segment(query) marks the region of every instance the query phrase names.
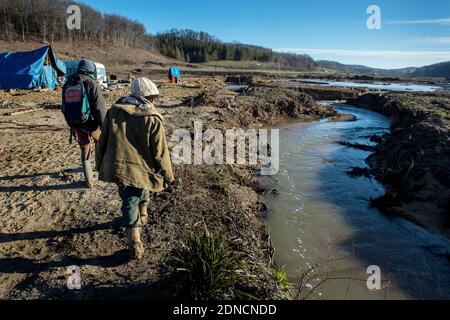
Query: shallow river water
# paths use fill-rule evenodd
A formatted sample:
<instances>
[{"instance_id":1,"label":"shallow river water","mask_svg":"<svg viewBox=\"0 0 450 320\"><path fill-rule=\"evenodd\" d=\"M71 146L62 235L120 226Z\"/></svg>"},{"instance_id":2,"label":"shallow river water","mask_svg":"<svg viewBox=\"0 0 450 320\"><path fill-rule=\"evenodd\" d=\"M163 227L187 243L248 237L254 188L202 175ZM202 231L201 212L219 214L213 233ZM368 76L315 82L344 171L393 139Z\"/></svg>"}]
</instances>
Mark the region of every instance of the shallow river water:
<instances>
[{"instance_id":1,"label":"shallow river water","mask_svg":"<svg viewBox=\"0 0 450 320\"><path fill-rule=\"evenodd\" d=\"M337 81L314 79L298 79L293 81L293 83L309 84L322 86L327 87L332 86L337 87L366 88L372 90L392 91L403 92L427 92L446 91L450 90L448 85L433 85L410 83L400 83L378 82L365 82L343 81ZM286 82L291 83L291 80L281 80L281 82Z\"/></svg>"},{"instance_id":2,"label":"shallow river water","mask_svg":"<svg viewBox=\"0 0 450 320\"><path fill-rule=\"evenodd\" d=\"M294 285L300 279L303 272L312 266L318 265L307 283L308 287L315 287L324 279L331 279L318 286L308 298L313 299L431 299L450 298L450 264L446 257L450 250L450 241L440 236L429 232L403 219L388 219L377 210L369 208L369 200L383 194L383 188L376 181L365 178L352 178L346 174L353 167L366 167L365 160L370 153L339 145L340 141L370 144L370 136L386 133L389 129L389 119L371 111L356 108L343 104L334 104L339 111L354 114L359 121L337 123L326 121L280 125L280 173L272 179L277 179L277 193L268 195L269 213L267 219L269 231L276 251L275 260L280 269L284 267ZM367 272L368 266L378 266L381 271L382 290L369 291L366 280L371 276Z\"/></svg>"}]
</instances>

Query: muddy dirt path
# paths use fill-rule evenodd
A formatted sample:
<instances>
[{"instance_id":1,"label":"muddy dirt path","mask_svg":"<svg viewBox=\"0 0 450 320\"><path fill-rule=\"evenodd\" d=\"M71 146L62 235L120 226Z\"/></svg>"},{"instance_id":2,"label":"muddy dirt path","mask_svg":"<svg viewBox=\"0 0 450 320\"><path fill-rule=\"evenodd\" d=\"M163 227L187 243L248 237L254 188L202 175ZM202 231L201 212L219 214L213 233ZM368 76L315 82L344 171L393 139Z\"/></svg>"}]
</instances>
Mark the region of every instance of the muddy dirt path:
<instances>
[{"instance_id":1,"label":"muddy dirt path","mask_svg":"<svg viewBox=\"0 0 450 320\"><path fill-rule=\"evenodd\" d=\"M149 290L149 286L158 286L157 273L162 257L168 252L161 247L169 247L173 239L167 239L165 226L153 223L144 229L144 240L148 244L145 258L142 263L128 262L124 250L126 243L123 231L117 226L120 215L120 201L114 185L98 182L94 190L83 189L79 150L76 143L69 144L69 132L60 110L47 110L13 116L7 116L3 114L25 108L19 104L36 103L40 105L58 104L60 93L51 91L42 93L24 92L9 94L3 93L1 97L10 103L9 109L0 109L0 299L43 298L102 298L122 296L128 298L157 298L172 298L159 290ZM170 122L170 127L180 125L180 121L188 121L189 117L182 116L188 109L178 105L183 97L192 93L191 89L179 89L175 87L162 89L171 94L160 102L166 106L160 110ZM66 287L67 269L71 265L82 267L83 293L68 291ZM128 88L106 93L108 104L127 93ZM181 115L179 122L170 120L174 114Z\"/></svg>"},{"instance_id":2,"label":"muddy dirt path","mask_svg":"<svg viewBox=\"0 0 450 320\"><path fill-rule=\"evenodd\" d=\"M101 183L92 191L84 190L81 181L82 174L79 163L79 152L76 144L68 145L68 133L61 114L55 110L20 116L0 118L0 176L0 298L35 298L48 295L54 296L54 291L65 291L67 267L73 265L83 266L83 281L86 285L94 287L103 287L111 284L147 282L154 278L155 266L158 262L158 255L150 254L152 247L147 250L148 255L142 264L124 263L127 255L119 251L126 247L116 223L120 215L120 203L114 186ZM151 230L145 230L145 238ZM129 272L130 267L134 267L134 272Z\"/></svg>"}]
</instances>

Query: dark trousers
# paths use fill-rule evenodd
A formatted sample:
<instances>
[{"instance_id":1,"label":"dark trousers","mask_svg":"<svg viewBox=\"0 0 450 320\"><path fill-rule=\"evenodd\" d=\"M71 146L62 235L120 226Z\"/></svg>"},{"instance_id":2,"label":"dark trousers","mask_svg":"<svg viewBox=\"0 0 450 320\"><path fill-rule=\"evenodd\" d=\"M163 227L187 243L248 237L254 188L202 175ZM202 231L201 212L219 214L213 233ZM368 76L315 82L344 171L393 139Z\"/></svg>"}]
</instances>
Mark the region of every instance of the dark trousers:
<instances>
[{"instance_id":1,"label":"dark trousers","mask_svg":"<svg viewBox=\"0 0 450 320\"><path fill-rule=\"evenodd\" d=\"M139 228L140 226L140 213L139 208L145 205L148 205L150 199L150 195L148 190L131 187L119 186L119 194L122 200L122 206L123 226L128 229Z\"/></svg>"},{"instance_id":2,"label":"dark trousers","mask_svg":"<svg viewBox=\"0 0 450 320\"><path fill-rule=\"evenodd\" d=\"M92 155L95 142L96 143L97 143L100 137L101 131L98 129L94 131L89 133L81 129L75 128L73 128L72 134L76 137L81 150L82 160L84 161L91 160Z\"/></svg>"}]
</instances>

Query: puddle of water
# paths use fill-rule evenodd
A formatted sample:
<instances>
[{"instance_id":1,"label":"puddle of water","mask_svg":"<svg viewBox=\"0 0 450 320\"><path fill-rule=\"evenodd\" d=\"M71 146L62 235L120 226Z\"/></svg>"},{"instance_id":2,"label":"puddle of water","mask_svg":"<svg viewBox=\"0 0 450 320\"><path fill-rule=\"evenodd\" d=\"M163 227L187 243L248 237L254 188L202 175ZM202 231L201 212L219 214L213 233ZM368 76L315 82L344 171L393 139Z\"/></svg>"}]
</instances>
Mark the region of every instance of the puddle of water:
<instances>
[{"instance_id":1,"label":"puddle of water","mask_svg":"<svg viewBox=\"0 0 450 320\"><path fill-rule=\"evenodd\" d=\"M339 141L370 144L369 136L385 134L389 129L389 120L380 114L342 104L335 104L339 111L354 114L359 120L355 122L335 123L327 121L281 125L280 130L280 174L274 178L278 180L278 194L268 196L269 213L267 222L276 252L276 262L279 267L284 266L293 282L298 280L302 272L310 266L320 264L316 274L327 273L327 277L340 278L326 282L316 292L322 294L310 296L319 299L433 299L450 298L450 265L444 255L450 251L450 243L447 239L430 233L402 219L388 219L377 210L369 208L369 200L383 194L383 187L375 181L364 178L352 178L346 174L353 167L366 167L365 160L371 153L342 146ZM381 269L384 289L379 291L369 291L366 282L369 276L366 272L370 265L378 265ZM318 276L309 281L314 286L324 276Z\"/></svg>"},{"instance_id":2,"label":"puddle of water","mask_svg":"<svg viewBox=\"0 0 450 320\"><path fill-rule=\"evenodd\" d=\"M248 85L244 85L237 83L227 82L226 85L227 89L233 91L242 91L248 89L249 87Z\"/></svg>"}]
</instances>

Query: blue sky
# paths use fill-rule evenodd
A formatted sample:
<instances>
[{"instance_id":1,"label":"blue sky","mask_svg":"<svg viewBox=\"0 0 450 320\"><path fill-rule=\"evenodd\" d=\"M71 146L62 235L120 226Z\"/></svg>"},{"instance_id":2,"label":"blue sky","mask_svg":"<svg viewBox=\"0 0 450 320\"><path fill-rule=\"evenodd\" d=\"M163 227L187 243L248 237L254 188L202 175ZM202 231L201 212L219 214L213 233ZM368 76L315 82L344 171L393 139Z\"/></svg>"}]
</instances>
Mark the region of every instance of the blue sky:
<instances>
[{"instance_id":1,"label":"blue sky","mask_svg":"<svg viewBox=\"0 0 450 320\"><path fill-rule=\"evenodd\" d=\"M210 33L227 42L237 41L250 44L261 45L275 50L310 54L313 58L332 60L350 64L362 64L374 67L391 68L426 65L438 62L450 60L450 0L444 0L313 0L309 1L293 0L229 0L225 1L207 0L151 0L90 0L81 1L102 12L119 14L142 22L150 33L155 33L173 28L186 28ZM368 30L366 23L369 16L366 11L369 5L378 5L381 10L381 30Z\"/></svg>"}]
</instances>

